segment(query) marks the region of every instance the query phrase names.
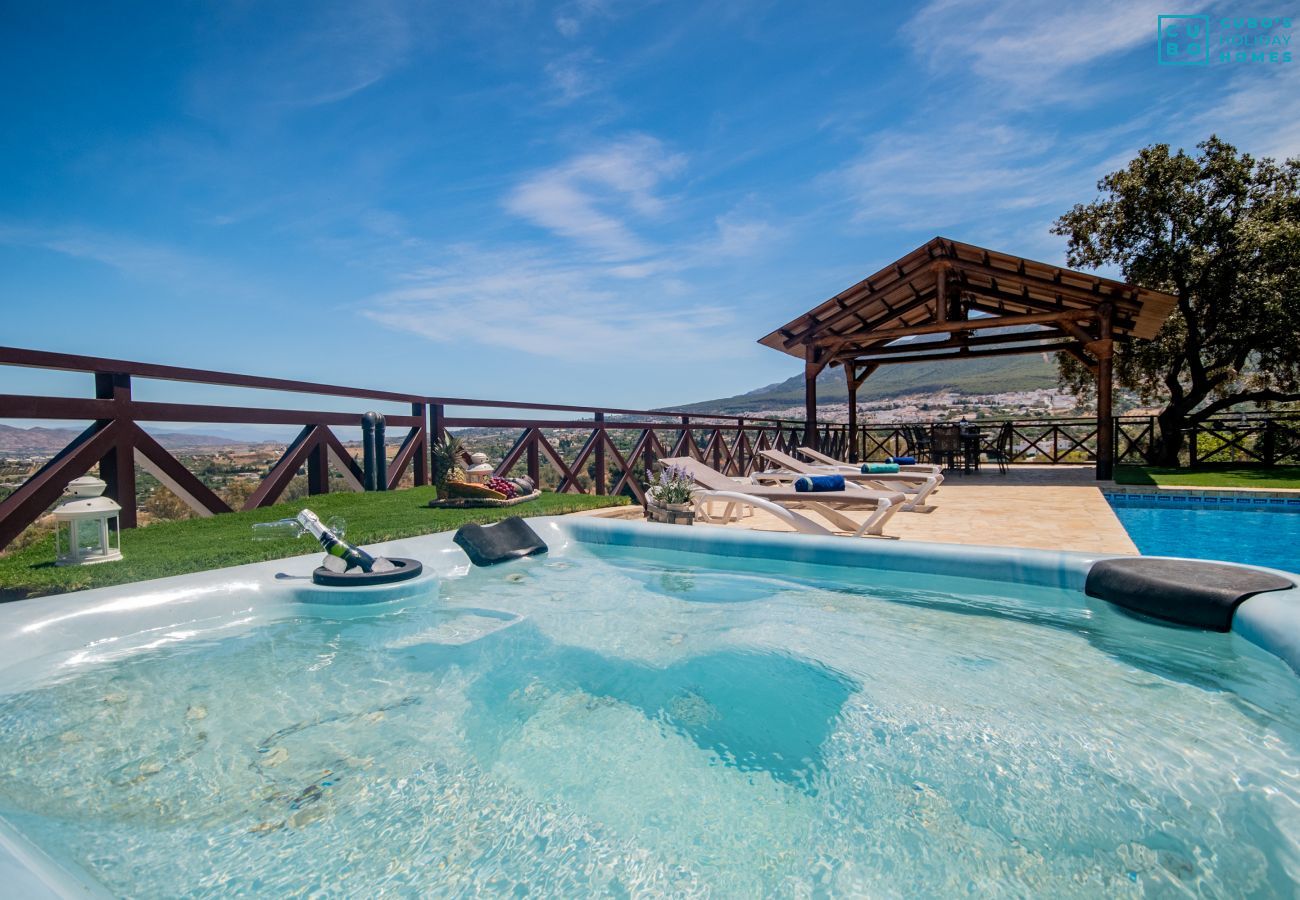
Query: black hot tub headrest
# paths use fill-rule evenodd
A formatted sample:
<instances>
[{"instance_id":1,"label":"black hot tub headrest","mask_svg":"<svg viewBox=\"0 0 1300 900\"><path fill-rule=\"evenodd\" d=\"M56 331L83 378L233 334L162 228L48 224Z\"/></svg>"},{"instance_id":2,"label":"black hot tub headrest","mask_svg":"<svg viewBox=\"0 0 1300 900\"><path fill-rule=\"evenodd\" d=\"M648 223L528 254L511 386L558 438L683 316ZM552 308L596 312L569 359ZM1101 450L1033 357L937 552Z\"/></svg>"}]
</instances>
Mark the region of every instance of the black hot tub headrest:
<instances>
[{"instance_id":1,"label":"black hot tub headrest","mask_svg":"<svg viewBox=\"0 0 1300 900\"><path fill-rule=\"evenodd\" d=\"M515 516L489 526L482 526L473 524L462 526L454 535L453 541L464 550L475 566L489 566L515 559L547 552L548 548L545 543L522 518Z\"/></svg>"},{"instance_id":2,"label":"black hot tub headrest","mask_svg":"<svg viewBox=\"0 0 1300 900\"><path fill-rule=\"evenodd\" d=\"M1176 623L1224 632L1229 631L1236 607L1247 598L1259 593L1292 588L1292 582L1277 575L1241 566L1192 560L1132 557L1101 560L1092 566L1087 576L1085 590L1087 595L1106 600L1136 612Z\"/></svg>"}]
</instances>

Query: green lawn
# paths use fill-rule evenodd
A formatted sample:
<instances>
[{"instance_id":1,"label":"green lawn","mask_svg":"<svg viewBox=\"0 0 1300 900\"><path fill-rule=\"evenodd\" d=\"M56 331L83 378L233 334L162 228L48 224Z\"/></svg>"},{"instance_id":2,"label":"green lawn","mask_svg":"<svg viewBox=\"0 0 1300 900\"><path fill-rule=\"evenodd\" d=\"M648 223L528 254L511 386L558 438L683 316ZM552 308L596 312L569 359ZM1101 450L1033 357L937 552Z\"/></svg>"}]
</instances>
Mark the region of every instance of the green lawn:
<instances>
[{"instance_id":1,"label":"green lawn","mask_svg":"<svg viewBox=\"0 0 1300 900\"><path fill-rule=\"evenodd\" d=\"M1229 464L1201 466L1195 469L1125 466L1117 467L1114 480L1120 484L1194 487L1253 488L1291 488L1300 489L1300 466L1257 467Z\"/></svg>"},{"instance_id":2,"label":"green lawn","mask_svg":"<svg viewBox=\"0 0 1300 900\"><path fill-rule=\"evenodd\" d=\"M425 506L435 495L433 487L378 493L332 493L252 511L152 525L122 532L123 561L81 567L55 568L53 535L16 552L0 556L0 600L11 600L130 582L316 552L318 545L309 537L253 541L252 524L291 516L308 506L324 520L337 515L346 520L346 539L359 545L453 529L468 523L486 524L513 515L531 516L557 514L629 503L628 498L546 493L534 501L513 507L489 509L437 510Z\"/></svg>"}]
</instances>

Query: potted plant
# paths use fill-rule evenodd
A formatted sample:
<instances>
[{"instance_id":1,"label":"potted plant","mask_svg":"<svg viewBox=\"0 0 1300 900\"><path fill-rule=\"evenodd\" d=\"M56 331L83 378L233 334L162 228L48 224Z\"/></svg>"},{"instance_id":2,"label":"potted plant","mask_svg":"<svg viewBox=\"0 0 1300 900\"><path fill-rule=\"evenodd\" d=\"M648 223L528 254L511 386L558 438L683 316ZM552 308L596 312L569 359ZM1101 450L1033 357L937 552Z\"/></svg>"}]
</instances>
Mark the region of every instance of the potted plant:
<instances>
[{"instance_id":1,"label":"potted plant","mask_svg":"<svg viewBox=\"0 0 1300 900\"><path fill-rule=\"evenodd\" d=\"M694 485L693 479L687 470L678 466L668 466L652 479L647 491L647 518L657 522L692 525L694 520L694 511L692 501Z\"/></svg>"}]
</instances>

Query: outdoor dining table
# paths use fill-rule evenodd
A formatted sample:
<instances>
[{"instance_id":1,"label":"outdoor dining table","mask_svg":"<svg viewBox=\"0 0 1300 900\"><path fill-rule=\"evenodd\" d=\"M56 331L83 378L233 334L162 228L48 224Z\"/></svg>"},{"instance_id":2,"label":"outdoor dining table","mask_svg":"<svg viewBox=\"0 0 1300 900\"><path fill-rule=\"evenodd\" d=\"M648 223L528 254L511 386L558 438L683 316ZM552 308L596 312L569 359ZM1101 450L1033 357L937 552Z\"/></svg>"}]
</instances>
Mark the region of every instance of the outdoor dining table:
<instances>
[{"instance_id":1,"label":"outdoor dining table","mask_svg":"<svg viewBox=\"0 0 1300 900\"><path fill-rule=\"evenodd\" d=\"M954 424L932 425L930 431L930 447L934 460L951 470L959 469L963 472L978 471L982 447L983 434L980 428L967 425Z\"/></svg>"}]
</instances>

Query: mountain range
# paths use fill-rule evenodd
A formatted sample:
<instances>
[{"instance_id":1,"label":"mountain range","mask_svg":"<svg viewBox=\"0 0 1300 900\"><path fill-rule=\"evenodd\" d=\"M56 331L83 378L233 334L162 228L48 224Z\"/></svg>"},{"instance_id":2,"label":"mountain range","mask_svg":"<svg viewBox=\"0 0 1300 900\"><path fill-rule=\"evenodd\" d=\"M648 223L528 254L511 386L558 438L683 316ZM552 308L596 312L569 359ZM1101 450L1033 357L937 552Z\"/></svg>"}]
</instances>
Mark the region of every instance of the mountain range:
<instances>
[{"instance_id":1,"label":"mountain range","mask_svg":"<svg viewBox=\"0 0 1300 900\"><path fill-rule=\"evenodd\" d=\"M81 433L81 428L49 428L43 427L19 428L0 424L0 454L25 456L29 455L36 456L50 455L58 452ZM172 450L197 449L210 449L231 446L239 446L262 442L257 439L240 440L228 437L180 432L161 432L151 434L163 447Z\"/></svg>"},{"instance_id":2,"label":"mountain range","mask_svg":"<svg viewBox=\"0 0 1300 900\"><path fill-rule=\"evenodd\" d=\"M1055 388L1058 384L1056 367L1049 354L1028 354L1020 356L1000 357L928 363L910 363L881 367L858 390L858 403L904 396L948 393L967 395L985 395ZM804 401L804 379L801 374L743 394L671 407L675 410L737 414L801 405ZM819 402L847 402L844 370L837 367L825 369L817 379Z\"/></svg>"}]
</instances>

